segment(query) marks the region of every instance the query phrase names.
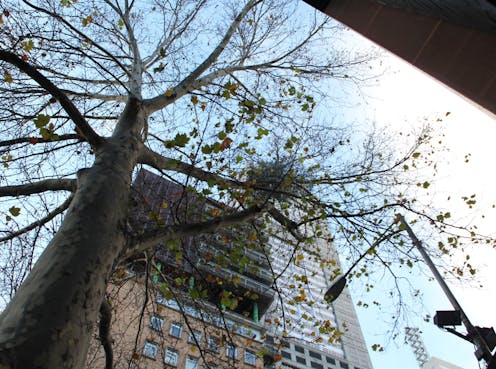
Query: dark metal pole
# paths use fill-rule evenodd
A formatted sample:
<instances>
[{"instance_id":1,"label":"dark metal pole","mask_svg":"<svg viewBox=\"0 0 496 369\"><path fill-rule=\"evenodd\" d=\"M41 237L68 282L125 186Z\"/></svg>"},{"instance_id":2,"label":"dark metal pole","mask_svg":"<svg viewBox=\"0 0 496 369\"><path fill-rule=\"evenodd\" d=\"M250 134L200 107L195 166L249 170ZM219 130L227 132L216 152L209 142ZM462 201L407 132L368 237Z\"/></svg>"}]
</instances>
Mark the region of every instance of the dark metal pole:
<instances>
[{"instance_id":1,"label":"dark metal pole","mask_svg":"<svg viewBox=\"0 0 496 369\"><path fill-rule=\"evenodd\" d=\"M456 310L460 311L462 321L472 341L476 346L476 347L482 351L482 356L478 357L477 352L475 353L478 360L482 358L489 364L492 357L491 351L488 346L486 341L479 331L475 328L466 315L458 302L434 264L415 234L402 215L398 215L400 222L405 228L412 242L416 247L429 267L431 271L452 305Z\"/></svg>"}]
</instances>

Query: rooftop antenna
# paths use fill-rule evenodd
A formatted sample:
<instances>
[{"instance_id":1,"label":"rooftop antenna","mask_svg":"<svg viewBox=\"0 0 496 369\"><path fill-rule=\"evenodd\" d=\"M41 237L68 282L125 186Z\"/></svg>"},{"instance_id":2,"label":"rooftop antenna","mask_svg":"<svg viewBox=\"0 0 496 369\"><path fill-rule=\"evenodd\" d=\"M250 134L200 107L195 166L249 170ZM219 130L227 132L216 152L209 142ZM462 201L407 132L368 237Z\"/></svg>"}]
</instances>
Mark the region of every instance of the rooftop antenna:
<instances>
[{"instance_id":1,"label":"rooftop antenna","mask_svg":"<svg viewBox=\"0 0 496 369\"><path fill-rule=\"evenodd\" d=\"M405 327L405 341L410 345L418 363L420 368L421 368L426 364L429 359L429 354L428 354L422 339L420 335L420 331L419 328L413 327Z\"/></svg>"}]
</instances>

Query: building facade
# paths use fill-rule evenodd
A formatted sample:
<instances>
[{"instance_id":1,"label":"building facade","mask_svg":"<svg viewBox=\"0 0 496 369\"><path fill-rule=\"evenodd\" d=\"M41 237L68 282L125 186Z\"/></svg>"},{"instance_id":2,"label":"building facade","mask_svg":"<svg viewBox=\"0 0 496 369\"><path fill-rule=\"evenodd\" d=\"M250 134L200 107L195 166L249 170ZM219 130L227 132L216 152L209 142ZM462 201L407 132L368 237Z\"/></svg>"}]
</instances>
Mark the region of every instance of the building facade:
<instances>
[{"instance_id":1,"label":"building facade","mask_svg":"<svg viewBox=\"0 0 496 369\"><path fill-rule=\"evenodd\" d=\"M323 296L329 285L331 276L339 267L334 249L327 244L315 243L301 249L281 234L268 236L255 235L250 227L241 226L211 235L186 237L175 243L160 245L146 258L135 258L115 274L108 295L114 314L112 329L115 368L141 368L218 369L223 368L368 369L372 368L351 299L347 290L332 306L323 301ZM187 220L192 223L211 211L211 204L191 193L186 193L184 187L142 170L135 181L134 187L137 218L131 221L131 228L138 233L149 228ZM88 368L104 368L105 355L96 338L88 360Z\"/></svg>"},{"instance_id":2,"label":"building facade","mask_svg":"<svg viewBox=\"0 0 496 369\"><path fill-rule=\"evenodd\" d=\"M492 0L447 0L441 1L419 0L305 0L304 1L354 30L438 80L453 90L496 115L496 2Z\"/></svg>"},{"instance_id":3,"label":"building facade","mask_svg":"<svg viewBox=\"0 0 496 369\"><path fill-rule=\"evenodd\" d=\"M336 301L330 304L324 300L324 295L340 267L338 257L333 246L323 240L330 238L324 236L315 239L311 245L298 246L287 239L274 236L270 238L272 264L275 274L280 276L276 284L278 290L283 291L280 299L276 299L267 315L269 324L267 328L270 333L282 339L280 355L282 368L345 369L371 369L372 366L361 329L349 291L346 288ZM273 323L279 316L278 323ZM324 233L327 227L323 226Z\"/></svg>"},{"instance_id":4,"label":"building facade","mask_svg":"<svg viewBox=\"0 0 496 369\"><path fill-rule=\"evenodd\" d=\"M463 369L463 368L445 361L435 357L431 357L422 367L421 369Z\"/></svg>"}]
</instances>

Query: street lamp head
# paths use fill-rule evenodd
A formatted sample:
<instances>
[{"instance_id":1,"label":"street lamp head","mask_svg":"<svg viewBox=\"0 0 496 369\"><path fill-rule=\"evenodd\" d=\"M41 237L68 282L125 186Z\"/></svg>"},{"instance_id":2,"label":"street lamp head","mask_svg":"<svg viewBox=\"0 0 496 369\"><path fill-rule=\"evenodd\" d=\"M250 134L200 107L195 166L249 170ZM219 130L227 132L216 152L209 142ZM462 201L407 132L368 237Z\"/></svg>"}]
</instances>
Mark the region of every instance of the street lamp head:
<instances>
[{"instance_id":1,"label":"street lamp head","mask_svg":"<svg viewBox=\"0 0 496 369\"><path fill-rule=\"evenodd\" d=\"M458 326L462 324L461 314L460 310L445 310L441 311L437 311L433 319L435 326L436 324L439 328L443 328L446 326Z\"/></svg>"},{"instance_id":2,"label":"street lamp head","mask_svg":"<svg viewBox=\"0 0 496 369\"><path fill-rule=\"evenodd\" d=\"M346 285L346 275L342 275L334 282L326 292L324 296L325 301L329 303L330 303L334 302L344 289Z\"/></svg>"}]
</instances>

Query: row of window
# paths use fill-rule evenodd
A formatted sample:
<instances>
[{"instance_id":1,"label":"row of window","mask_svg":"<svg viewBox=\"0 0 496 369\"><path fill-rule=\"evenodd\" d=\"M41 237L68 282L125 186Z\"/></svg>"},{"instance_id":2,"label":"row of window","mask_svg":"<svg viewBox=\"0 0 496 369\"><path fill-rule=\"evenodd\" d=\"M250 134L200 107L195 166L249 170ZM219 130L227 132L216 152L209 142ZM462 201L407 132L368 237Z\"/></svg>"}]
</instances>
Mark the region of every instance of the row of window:
<instances>
[{"instance_id":1,"label":"row of window","mask_svg":"<svg viewBox=\"0 0 496 369\"><path fill-rule=\"evenodd\" d=\"M308 353L310 357L320 360L324 360L322 357L322 354L308 349ZM306 365L306 358L296 355L295 354L295 358L298 363ZM312 368L318 369L322 369L323 365L317 362L311 361L310 363ZM296 352L304 354L306 350L302 347L294 344L294 349ZM281 357L291 360L291 353L283 350L281 352ZM328 356L325 356L325 360L329 364L336 365L336 360ZM343 369L349 369L349 365L345 362L339 361L339 366ZM359 369L358 367L354 369Z\"/></svg>"},{"instance_id":2,"label":"row of window","mask_svg":"<svg viewBox=\"0 0 496 369\"><path fill-rule=\"evenodd\" d=\"M232 330L241 335L253 339L260 340L262 336L261 331L252 327L247 327L237 324L233 321L216 314L200 310L187 304L184 304L180 307L177 301L173 299L166 299L159 293L157 297L157 302L161 305L166 306L177 311L182 311L186 314L199 319L207 323L212 323L212 324L222 328L226 327L231 330Z\"/></svg>"},{"instance_id":3,"label":"row of window","mask_svg":"<svg viewBox=\"0 0 496 369\"><path fill-rule=\"evenodd\" d=\"M164 355L164 363L173 366L177 366L179 359L179 351L172 348L166 348ZM159 347L157 343L146 340L143 351L143 355L149 358L157 359ZM244 350L244 363L254 366L256 365L256 354L248 350ZM238 359L238 351L237 347L231 344L227 344L226 349L226 354L227 358ZM186 360L185 369L198 369L198 359L193 357L187 356ZM218 352L220 348L217 337L209 337L209 348L216 352ZM211 365L209 369L215 369Z\"/></svg>"},{"instance_id":4,"label":"row of window","mask_svg":"<svg viewBox=\"0 0 496 369\"><path fill-rule=\"evenodd\" d=\"M177 366L179 361L179 353L177 350L170 348L166 348L164 355L164 363L173 366ZM158 352L158 345L155 343L147 341L144 346L143 355L149 358L156 359ZM198 369L198 359L193 357L187 356L185 364L185 369ZM210 369L215 369L211 367Z\"/></svg>"},{"instance_id":5,"label":"row of window","mask_svg":"<svg viewBox=\"0 0 496 369\"><path fill-rule=\"evenodd\" d=\"M157 315L151 316L150 324L151 328L158 331L162 331L165 322L164 318ZM169 330L170 335L177 338L181 338L182 336L183 327L182 324L175 322L171 322ZM193 343L199 343L201 339L201 332L196 330L192 330L189 335L188 342Z\"/></svg>"}]
</instances>

